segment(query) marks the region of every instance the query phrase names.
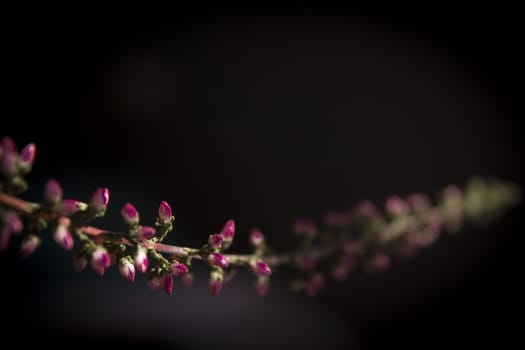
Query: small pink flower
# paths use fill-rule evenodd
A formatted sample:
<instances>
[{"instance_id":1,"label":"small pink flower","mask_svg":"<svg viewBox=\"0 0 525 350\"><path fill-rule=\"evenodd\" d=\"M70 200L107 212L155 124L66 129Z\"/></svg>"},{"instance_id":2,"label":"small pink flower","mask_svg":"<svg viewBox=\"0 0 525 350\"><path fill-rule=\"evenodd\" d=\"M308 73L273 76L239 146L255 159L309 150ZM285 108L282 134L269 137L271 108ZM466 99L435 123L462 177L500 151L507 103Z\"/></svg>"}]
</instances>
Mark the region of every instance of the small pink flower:
<instances>
[{"instance_id":1,"label":"small pink flower","mask_svg":"<svg viewBox=\"0 0 525 350\"><path fill-rule=\"evenodd\" d=\"M156 276L151 276L148 280L148 285L151 290L155 291L161 286L162 282L160 278Z\"/></svg>"},{"instance_id":2,"label":"small pink flower","mask_svg":"<svg viewBox=\"0 0 525 350\"><path fill-rule=\"evenodd\" d=\"M31 143L24 147L20 153L20 157L19 162L20 167L25 170L30 170L34 162L36 154L36 145L33 143Z\"/></svg>"},{"instance_id":3,"label":"small pink flower","mask_svg":"<svg viewBox=\"0 0 525 350\"><path fill-rule=\"evenodd\" d=\"M41 239L39 236L32 234L25 236L22 241L20 249L20 254L23 258L27 257L33 253L38 247L41 243Z\"/></svg>"},{"instance_id":4,"label":"small pink flower","mask_svg":"<svg viewBox=\"0 0 525 350\"><path fill-rule=\"evenodd\" d=\"M294 235L295 234L299 236L305 235L310 236L315 235L315 234L317 230L315 223L312 221L306 220L304 219L300 218L295 220L293 228Z\"/></svg>"},{"instance_id":5,"label":"small pink flower","mask_svg":"<svg viewBox=\"0 0 525 350\"><path fill-rule=\"evenodd\" d=\"M377 216L378 212L378 211L374 204L369 200L365 200L361 202L358 205L357 209L360 215L364 217L371 218Z\"/></svg>"},{"instance_id":6,"label":"small pink flower","mask_svg":"<svg viewBox=\"0 0 525 350\"><path fill-rule=\"evenodd\" d=\"M17 155L14 153L6 153L1 160L1 170L3 174L7 177L12 177L16 175L18 171L17 166Z\"/></svg>"},{"instance_id":7,"label":"small pink flower","mask_svg":"<svg viewBox=\"0 0 525 350\"><path fill-rule=\"evenodd\" d=\"M101 211L105 209L106 209L107 206L109 201L109 190L106 188L98 188L94 193L91 199L90 205L97 211Z\"/></svg>"},{"instance_id":8,"label":"small pink flower","mask_svg":"<svg viewBox=\"0 0 525 350\"><path fill-rule=\"evenodd\" d=\"M7 227L13 234L17 235L21 233L23 229L23 224L19 216L14 212L9 211L6 215L4 219Z\"/></svg>"},{"instance_id":9,"label":"small pink flower","mask_svg":"<svg viewBox=\"0 0 525 350\"><path fill-rule=\"evenodd\" d=\"M386 200L385 205L386 211L392 215L400 215L404 214L408 211L408 207L405 201L399 197L397 196L391 196Z\"/></svg>"},{"instance_id":10,"label":"small pink flower","mask_svg":"<svg viewBox=\"0 0 525 350\"><path fill-rule=\"evenodd\" d=\"M181 277L181 281L184 287L188 288L192 287L192 286L194 282L194 278L192 274L191 273L187 273Z\"/></svg>"},{"instance_id":11,"label":"small pink flower","mask_svg":"<svg viewBox=\"0 0 525 350\"><path fill-rule=\"evenodd\" d=\"M222 235L224 239L224 241L229 242L230 242L233 240L235 233L235 223L234 221L230 219L225 224L221 232Z\"/></svg>"},{"instance_id":12,"label":"small pink flower","mask_svg":"<svg viewBox=\"0 0 525 350\"><path fill-rule=\"evenodd\" d=\"M223 235L219 234L214 234L209 236L208 244L214 249L219 249L221 246L224 240Z\"/></svg>"},{"instance_id":13,"label":"small pink flower","mask_svg":"<svg viewBox=\"0 0 525 350\"><path fill-rule=\"evenodd\" d=\"M172 210L168 203L166 201L162 201L159 206L158 212L158 216L161 222L170 222L172 219Z\"/></svg>"},{"instance_id":14,"label":"small pink flower","mask_svg":"<svg viewBox=\"0 0 525 350\"><path fill-rule=\"evenodd\" d=\"M147 251L144 247L138 246L136 251L134 255L134 263L137 270L142 273L146 273L148 269L148 264Z\"/></svg>"},{"instance_id":15,"label":"small pink flower","mask_svg":"<svg viewBox=\"0 0 525 350\"><path fill-rule=\"evenodd\" d=\"M82 255L76 253L73 259L73 266L74 270L78 272L84 270L87 265L88 262L86 257Z\"/></svg>"},{"instance_id":16,"label":"small pink flower","mask_svg":"<svg viewBox=\"0 0 525 350\"><path fill-rule=\"evenodd\" d=\"M227 268L228 267L228 263L226 259L222 254L218 253L211 253L208 257L208 261L211 265L223 268Z\"/></svg>"},{"instance_id":17,"label":"small pink flower","mask_svg":"<svg viewBox=\"0 0 525 350\"><path fill-rule=\"evenodd\" d=\"M44 191L44 195L46 200L49 204L55 204L59 203L62 199L63 195L63 191L59 183L55 180L48 180L45 185Z\"/></svg>"},{"instance_id":18,"label":"small pink flower","mask_svg":"<svg viewBox=\"0 0 525 350\"><path fill-rule=\"evenodd\" d=\"M263 233L258 229L252 229L250 235L250 240L251 244L255 247L259 247L260 246L264 243L264 238L265 240Z\"/></svg>"},{"instance_id":19,"label":"small pink flower","mask_svg":"<svg viewBox=\"0 0 525 350\"><path fill-rule=\"evenodd\" d=\"M170 295L173 293L173 275L170 273L165 273L163 277L163 286L167 294Z\"/></svg>"},{"instance_id":20,"label":"small pink flower","mask_svg":"<svg viewBox=\"0 0 525 350\"><path fill-rule=\"evenodd\" d=\"M83 210L87 209L87 204L74 199L66 199L62 202L61 209L61 214L65 216L71 216L79 211L83 211Z\"/></svg>"},{"instance_id":21,"label":"small pink flower","mask_svg":"<svg viewBox=\"0 0 525 350\"><path fill-rule=\"evenodd\" d=\"M104 247L99 246L93 251L91 259L91 265L94 270L101 276L103 276L106 268L110 266L111 262L110 257L107 251Z\"/></svg>"},{"instance_id":22,"label":"small pink flower","mask_svg":"<svg viewBox=\"0 0 525 350\"><path fill-rule=\"evenodd\" d=\"M257 261L252 264L252 268L255 274L259 276L267 276L271 275L271 268L265 262L260 260L261 261Z\"/></svg>"},{"instance_id":23,"label":"small pink flower","mask_svg":"<svg viewBox=\"0 0 525 350\"><path fill-rule=\"evenodd\" d=\"M176 261L171 264L171 266L172 272L174 276L179 277L186 275L189 271L188 267L184 264Z\"/></svg>"},{"instance_id":24,"label":"small pink flower","mask_svg":"<svg viewBox=\"0 0 525 350\"><path fill-rule=\"evenodd\" d=\"M130 283L134 282L135 278L135 267L132 262L130 257L122 257L119 261L119 271L122 277L129 283Z\"/></svg>"},{"instance_id":25,"label":"small pink flower","mask_svg":"<svg viewBox=\"0 0 525 350\"><path fill-rule=\"evenodd\" d=\"M67 226L59 224L53 234L53 237L56 243L66 250L70 252L73 248L74 242L73 237L70 232Z\"/></svg>"},{"instance_id":26,"label":"small pink flower","mask_svg":"<svg viewBox=\"0 0 525 350\"><path fill-rule=\"evenodd\" d=\"M138 241L141 241L150 239L155 235L156 231L153 227L147 226L143 226L138 229L136 237Z\"/></svg>"},{"instance_id":27,"label":"small pink flower","mask_svg":"<svg viewBox=\"0 0 525 350\"><path fill-rule=\"evenodd\" d=\"M139 214L135 207L130 203L126 203L121 209L121 215L127 225L131 226L135 225L139 223Z\"/></svg>"}]
</instances>

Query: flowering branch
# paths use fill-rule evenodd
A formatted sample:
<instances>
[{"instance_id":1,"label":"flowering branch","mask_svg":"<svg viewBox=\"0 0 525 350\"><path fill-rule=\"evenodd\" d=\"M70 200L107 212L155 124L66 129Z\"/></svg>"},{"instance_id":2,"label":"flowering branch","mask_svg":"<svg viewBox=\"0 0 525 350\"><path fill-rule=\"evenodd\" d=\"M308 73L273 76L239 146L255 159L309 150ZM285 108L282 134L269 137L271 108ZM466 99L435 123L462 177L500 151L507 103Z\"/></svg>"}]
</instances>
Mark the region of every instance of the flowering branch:
<instances>
[{"instance_id":1,"label":"flowering branch","mask_svg":"<svg viewBox=\"0 0 525 350\"><path fill-rule=\"evenodd\" d=\"M290 252L271 254L264 235L259 229L251 229L250 240L253 250L250 254L224 254L232 244L236 233L234 220L228 220L219 232L209 235L207 242L199 248L177 246L161 243L173 228L174 217L170 206L165 200L160 203L156 220L151 226L142 226L138 210L130 203L125 204L119 212L127 228L124 233L95 227L90 224L95 219L105 215L110 197L108 188L98 188L88 202L63 198L63 188L54 180L49 180L44 187L44 200L41 204L28 202L18 197L28 187L24 177L31 170L36 154L36 146L30 143L19 152L15 143L8 137L4 137L0 145L0 171L3 177L0 183L0 252L7 249L12 236L21 236L20 255L26 257L32 254L40 244L44 233L50 233L57 244L67 251L75 249L73 267L80 272L89 263L96 273L103 276L107 268L115 264L123 278L130 283L135 281L136 271L148 274L148 285L153 291L162 286L169 295L173 292L174 278L180 278L185 287L193 285L192 260L200 260L210 267L209 284L210 293L215 296L232 276L236 267L247 267L256 276L255 289L261 297L268 292L270 275L279 265L291 265L295 272L291 285L292 290L303 291L310 296L316 295L325 284L325 275L322 271L330 271L333 278L342 282L352 270L361 267L369 271L379 271L389 267L393 258L405 258L432 244L443 231L457 232L465 222L484 223L498 218L506 208L518 204L521 199L521 189L514 184L493 178L483 179L478 177L471 179L463 190L454 185L443 188L434 205L427 195L420 193L412 194L404 198L392 196L387 199L382 211L368 199L345 211L326 213L323 227L316 225L313 221L301 219L294 221L293 232L298 240L298 248Z\"/></svg>"}]
</instances>

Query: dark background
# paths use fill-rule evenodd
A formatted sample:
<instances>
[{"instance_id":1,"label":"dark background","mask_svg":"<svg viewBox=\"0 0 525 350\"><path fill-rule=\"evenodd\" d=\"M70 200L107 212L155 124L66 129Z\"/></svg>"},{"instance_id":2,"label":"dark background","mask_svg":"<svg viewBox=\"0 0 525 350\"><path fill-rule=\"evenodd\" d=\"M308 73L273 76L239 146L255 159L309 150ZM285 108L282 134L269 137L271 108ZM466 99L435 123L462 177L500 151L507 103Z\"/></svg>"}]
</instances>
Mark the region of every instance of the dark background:
<instances>
[{"instance_id":1,"label":"dark background","mask_svg":"<svg viewBox=\"0 0 525 350\"><path fill-rule=\"evenodd\" d=\"M238 233L233 251L246 251L249 228L259 226L278 250L294 246L289 227L297 215L319 220L327 209L343 209L366 197L379 203L389 195L422 191L432 194L449 183L464 184L471 175L494 175L523 185L523 109L522 26L516 9L431 7L379 11L338 9L247 9L209 10L176 8L151 15L97 12L15 14L4 45L7 86L0 135L10 134L21 144L37 142L38 154L27 198L37 200L45 180L52 177L62 182L67 196L87 199L99 185L111 188L110 210L100 225L119 228L119 206L129 201L137 205L143 219L152 221L159 201L165 199L173 205L177 220L171 243L199 245L229 218L237 220ZM34 335L55 345L123 345L156 348L246 347L308 348L322 344L328 348L443 347L479 344L508 345L521 339L513 315L520 315L521 237L520 207L486 228L468 226L458 235L448 235L412 259L395 263L389 271L374 275L356 272L343 285L330 281L327 289L314 301L286 290L288 270L277 270L269 297L260 301L251 290L251 276L243 273L224 288L220 297L212 299L207 294L205 269L199 270L196 287L188 291L177 285L173 296L149 292L142 277L132 286L127 286L113 269L101 280L90 270L75 274L70 266L70 256L48 240L32 258L20 262L14 249L1 257L3 304L3 316L10 324L5 333L14 337Z\"/></svg>"}]
</instances>

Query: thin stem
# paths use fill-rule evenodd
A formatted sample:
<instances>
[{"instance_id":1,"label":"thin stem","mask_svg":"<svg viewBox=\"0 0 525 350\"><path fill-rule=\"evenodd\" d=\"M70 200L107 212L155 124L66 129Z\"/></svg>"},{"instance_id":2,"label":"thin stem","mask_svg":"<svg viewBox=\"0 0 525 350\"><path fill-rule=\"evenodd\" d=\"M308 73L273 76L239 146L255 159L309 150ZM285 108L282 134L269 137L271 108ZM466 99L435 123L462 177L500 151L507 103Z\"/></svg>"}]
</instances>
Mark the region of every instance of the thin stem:
<instances>
[{"instance_id":1,"label":"thin stem","mask_svg":"<svg viewBox=\"0 0 525 350\"><path fill-rule=\"evenodd\" d=\"M6 193L0 192L0 203L4 204L25 213L31 213L36 209L40 206L39 205L35 203L28 202Z\"/></svg>"}]
</instances>

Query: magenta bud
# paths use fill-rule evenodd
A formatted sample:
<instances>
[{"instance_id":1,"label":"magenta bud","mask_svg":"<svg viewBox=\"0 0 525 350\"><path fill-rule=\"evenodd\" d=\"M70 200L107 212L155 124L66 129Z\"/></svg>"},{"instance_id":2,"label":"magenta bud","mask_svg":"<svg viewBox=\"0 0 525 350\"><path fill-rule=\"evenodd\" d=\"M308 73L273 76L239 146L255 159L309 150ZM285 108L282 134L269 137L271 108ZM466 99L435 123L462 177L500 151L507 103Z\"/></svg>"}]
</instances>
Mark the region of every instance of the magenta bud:
<instances>
[{"instance_id":1,"label":"magenta bud","mask_svg":"<svg viewBox=\"0 0 525 350\"><path fill-rule=\"evenodd\" d=\"M91 199L90 205L97 211L101 211L105 209L106 209L107 206L109 201L109 190L106 188L98 188L94 193Z\"/></svg>"},{"instance_id":2,"label":"magenta bud","mask_svg":"<svg viewBox=\"0 0 525 350\"><path fill-rule=\"evenodd\" d=\"M158 213L158 217L161 222L170 222L172 219L172 211L170 206L166 201L162 201L159 206Z\"/></svg>"},{"instance_id":3,"label":"magenta bud","mask_svg":"<svg viewBox=\"0 0 525 350\"><path fill-rule=\"evenodd\" d=\"M11 137L7 136L4 136L2 140L2 144L3 148L6 153L17 153L17 148L16 144Z\"/></svg>"},{"instance_id":4,"label":"magenta bud","mask_svg":"<svg viewBox=\"0 0 525 350\"><path fill-rule=\"evenodd\" d=\"M385 205L386 211L392 215L400 215L404 214L408 211L408 207L405 201L399 197L397 196L390 196L386 201Z\"/></svg>"},{"instance_id":5,"label":"magenta bud","mask_svg":"<svg viewBox=\"0 0 525 350\"><path fill-rule=\"evenodd\" d=\"M9 245L11 238L11 232L7 227L3 227L0 232L0 251L6 251Z\"/></svg>"},{"instance_id":6,"label":"magenta bud","mask_svg":"<svg viewBox=\"0 0 525 350\"><path fill-rule=\"evenodd\" d=\"M135 225L139 223L139 214L135 207L130 203L126 203L122 208L121 211L121 215L127 225L131 226Z\"/></svg>"},{"instance_id":7,"label":"magenta bud","mask_svg":"<svg viewBox=\"0 0 525 350\"><path fill-rule=\"evenodd\" d=\"M25 236L22 241L20 249L20 254L23 258L27 257L33 253L38 247L41 243L41 239L39 236L32 234Z\"/></svg>"},{"instance_id":8,"label":"magenta bud","mask_svg":"<svg viewBox=\"0 0 525 350\"><path fill-rule=\"evenodd\" d=\"M256 275L261 276L270 276L271 274L271 269L269 266L269 265L262 261L258 261L254 263L253 262L252 267L253 271Z\"/></svg>"},{"instance_id":9,"label":"magenta bud","mask_svg":"<svg viewBox=\"0 0 525 350\"><path fill-rule=\"evenodd\" d=\"M223 235L219 234L214 234L209 236L208 244L214 249L219 249L221 246L224 240Z\"/></svg>"},{"instance_id":10,"label":"magenta bud","mask_svg":"<svg viewBox=\"0 0 525 350\"><path fill-rule=\"evenodd\" d=\"M167 294L170 295L173 293L173 275L170 273L165 273L163 277L163 286Z\"/></svg>"},{"instance_id":11,"label":"magenta bud","mask_svg":"<svg viewBox=\"0 0 525 350\"><path fill-rule=\"evenodd\" d=\"M65 216L70 216L80 211L85 211L83 210L87 209L87 204L74 199L66 199L62 202L61 209L61 214Z\"/></svg>"},{"instance_id":12,"label":"magenta bud","mask_svg":"<svg viewBox=\"0 0 525 350\"><path fill-rule=\"evenodd\" d=\"M251 244L255 247L260 247L264 242L264 236L262 232L258 229L252 229L250 235L250 240Z\"/></svg>"},{"instance_id":13,"label":"magenta bud","mask_svg":"<svg viewBox=\"0 0 525 350\"><path fill-rule=\"evenodd\" d=\"M34 143L30 143L21 150L20 155L19 165L25 170L29 170L32 166L34 162L36 154L36 146Z\"/></svg>"},{"instance_id":14,"label":"magenta bud","mask_svg":"<svg viewBox=\"0 0 525 350\"><path fill-rule=\"evenodd\" d=\"M6 215L4 221L5 219L6 226L13 234L17 235L21 233L23 229L23 224L20 218L16 213L12 212L8 212Z\"/></svg>"},{"instance_id":15,"label":"magenta bud","mask_svg":"<svg viewBox=\"0 0 525 350\"><path fill-rule=\"evenodd\" d=\"M137 270L142 273L146 273L148 268L148 264L147 251L146 249L140 246L138 246L136 251L134 255L134 263Z\"/></svg>"},{"instance_id":16,"label":"magenta bud","mask_svg":"<svg viewBox=\"0 0 525 350\"><path fill-rule=\"evenodd\" d=\"M222 254L218 253L211 253L208 257L208 261L211 265L223 268L227 268L228 267L228 263L226 259Z\"/></svg>"},{"instance_id":17,"label":"magenta bud","mask_svg":"<svg viewBox=\"0 0 525 350\"><path fill-rule=\"evenodd\" d=\"M308 282L305 287L305 291L306 295L312 297L316 296L325 285L325 280L323 275L321 274L315 274Z\"/></svg>"},{"instance_id":18,"label":"magenta bud","mask_svg":"<svg viewBox=\"0 0 525 350\"><path fill-rule=\"evenodd\" d=\"M187 273L181 277L181 281L184 287L188 288L192 287L194 282L194 278L192 274L191 273Z\"/></svg>"},{"instance_id":19,"label":"magenta bud","mask_svg":"<svg viewBox=\"0 0 525 350\"><path fill-rule=\"evenodd\" d=\"M56 243L66 250L69 251L73 249L74 242L73 237L67 227L59 224L53 234L53 237Z\"/></svg>"},{"instance_id":20,"label":"magenta bud","mask_svg":"<svg viewBox=\"0 0 525 350\"><path fill-rule=\"evenodd\" d=\"M223 279L222 272L216 271L212 271L210 275L209 288L210 293L213 297L214 296L218 295L222 288L223 283Z\"/></svg>"},{"instance_id":21,"label":"magenta bud","mask_svg":"<svg viewBox=\"0 0 525 350\"><path fill-rule=\"evenodd\" d=\"M122 277L129 283L130 283L134 282L135 278L135 267L132 262L131 257L127 256L126 257L122 257L119 261L119 271Z\"/></svg>"},{"instance_id":22,"label":"magenta bud","mask_svg":"<svg viewBox=\"0 0 525 350\"><path fill-rule=\"evenodd\" d=\"M82 255L76 253L73 259L73 266L74 270L78 272L84 270L87 265L88 262L86 257Z\"/></svg>"},{"instance_id":23,"label":"magenta bud","mask_svg":"<svg viewBox=\"0 0 525 350\"><path fill-rule=\"evenodd\" d=\"M316 227L314 222L306 220L300 218L295 221L293 229L294 233L295 234L299 236L306 235L310 236L315 235L316 231Z\"/></svg>"},{"instance_id":24,"label":"magenta bud","mask_svg":"<svg viewBox=\"0 0 525 350\"><path fill-rule=\"evenodd\" d=\"M177 277L181 277L187 274L189 271L188 267L184 264L176 261L175 262L171 264L171 267L173 275Z\"/></svg>"},{"instance_id":25,"label":"magenta bud","mask_svg":"<svg viewBox=\"0 0 525 350\"><path fill-rule=\"evenodd\" d=\"M94 270L101 276L105 275L104 274L105 269L110 266L111 262L110 257L107 251L104 247L99 246L93 251L91 259L91 265Z\"/></svg>"},{"instance_id":26,"label":"magenta bud","mask_svg":"<svg viewBox=\"0 0 525 350\"><path fill-rule=\"evenodd\" d=\"M142 226L144 227L140 227L137 232L137 239L138 241L147 240L151 238L155 235L156 231L153 227L147 226Z\"/></svg>"},{"instance_id":27,"label":"magenta bud","mask_svg":"<svg viewBox=\"0 0 525 350\"><path fill-rule=\"evenodd\" d=\"M153 276L148 279L148 285L151 290L155 291L161 286L162 282L160 278L156 276Z\"/></svg>"},{"instance_id":28,"label":"magenta bud","mask_svg":"<svg viewBox=\"0 0 525 350\"><path fill-rule=\"evenodd\" d=\"M45 200L50 204L55 204L59 203L62 199L63 195L63 191L60 185L57 181L51 179L47 181L45 185L44 192Z\"/></svg>"},{"instance_id":29,"label":"magenta bud","mask_svg":"<svg viewBox=\"0 0 525 350\"><path fill-rule=\"evenodd\" d=\"M224 239L224 241L229 242L230 242L233 240L235 233L235 222L231 219L227 221L222 230L221 233Z\"/></svg>"},{"instance_id":30,"label":"magenta bud","mask_svg":"<svg viewBox=\"0 0 525 350\"><path fill-rule=\"evenodd\" d=\"M7 177L12 177L16 175L18 171L17 166L17 157L16 153L7 153L3 156L1 164L1 170L3 174Z\"/></svg>"}]
</instances>

